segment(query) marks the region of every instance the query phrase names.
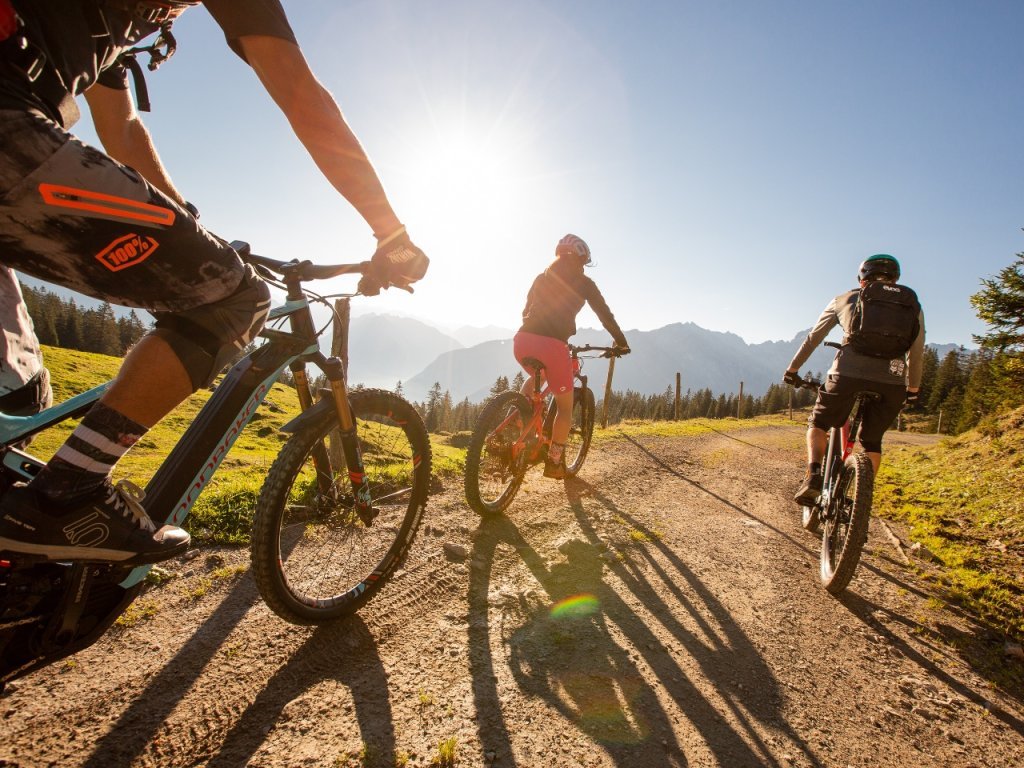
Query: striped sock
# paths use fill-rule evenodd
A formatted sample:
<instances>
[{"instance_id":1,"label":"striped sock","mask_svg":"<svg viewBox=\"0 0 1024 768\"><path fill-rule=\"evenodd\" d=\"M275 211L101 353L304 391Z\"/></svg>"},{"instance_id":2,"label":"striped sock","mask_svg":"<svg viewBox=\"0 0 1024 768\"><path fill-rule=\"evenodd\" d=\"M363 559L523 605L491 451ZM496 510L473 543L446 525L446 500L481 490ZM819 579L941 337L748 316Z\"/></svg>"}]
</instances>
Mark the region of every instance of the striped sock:
<instances>
[{"instance_id":1,"label":"striped sock","mask_svg":"<svg viewBox=\"0 0 1024 768\"><path fill-rule=\"evenodd\" d=\"M117 461L147 432L146 428L101 403L97 403L86 415L82 421L48 463L30 483L31 487L50 500L63 502L86 495L105 485Z\"/></svg>"}]
</instances>

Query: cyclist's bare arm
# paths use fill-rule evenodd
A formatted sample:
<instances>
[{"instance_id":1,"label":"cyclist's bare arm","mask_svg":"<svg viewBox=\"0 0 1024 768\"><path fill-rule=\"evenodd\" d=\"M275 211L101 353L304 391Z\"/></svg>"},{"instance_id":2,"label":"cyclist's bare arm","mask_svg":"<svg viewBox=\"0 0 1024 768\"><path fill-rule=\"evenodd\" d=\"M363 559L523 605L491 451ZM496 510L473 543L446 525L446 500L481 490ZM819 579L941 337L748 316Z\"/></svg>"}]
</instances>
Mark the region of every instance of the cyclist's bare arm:
<instances>
[{"instance_id":1,"label":"cyclist's bare arm","mask_svg":"<svg viewBox=\"0 0 1024 768\"><path fill-rule=\"evenodd\" d=\"M402 225L391 207L381 183L369 159L345 120L335 99L316 79L299 47L288 41L271 36L251 35L239 37L239 45L266 90L284 113L295 133L324 175L364 218L379 240L396 231Z\"/></svg>"},{"instance_id":2,"label":"cyclist's bare arm","mask_svg":"<svg viewBox=\"0 0 1024 768\"><path fill-rule=\"evenodd\" d=\"M184 206L185 200L175 187L161 161L147 129L140 118L129 90L110 88L100 84L94 84L84 93L91 114L96 132L107 154L119 162L136 170L149 182L180 204Z\"/></svg>"}]
</instances>

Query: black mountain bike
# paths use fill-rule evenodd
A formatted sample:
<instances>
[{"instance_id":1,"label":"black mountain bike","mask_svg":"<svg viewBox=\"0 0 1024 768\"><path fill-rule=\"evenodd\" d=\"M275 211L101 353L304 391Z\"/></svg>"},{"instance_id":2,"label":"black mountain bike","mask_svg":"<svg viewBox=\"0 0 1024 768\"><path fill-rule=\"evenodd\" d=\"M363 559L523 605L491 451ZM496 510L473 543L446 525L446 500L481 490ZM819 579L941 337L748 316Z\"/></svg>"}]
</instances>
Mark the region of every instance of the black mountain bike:
<instances>
[{"instance_id":1,"label":"black mountain bike","mask_svg":"<svg viewBox=\"0 0 1024 768\"><path fill-rule=\"evenodd\" d=\"M512 503L530 466L544 461L550 442L551 429L556 413L555 403L546 386L542 387L541 367L538 360L533 367L534 385L531 399L516 391L502 392L490 398L484 406L473 432L467 452L465 486L467 501L474 510L484 516L501 513ZM575 476L583 465L592 439L595 411L595 399L582 372L581 359L588 357L587 352L601 353L590 357L617 357L616 347L569 346L576 381L570 430L564 456L567 477Z\"/></svg>"},{"instance_id":2,"label":"black mountain bike","mask_svg":"<svg viewBox=\"0 0 1024 768\"><path fill-rule=\"evenodd\" d=\"M342 360L321 354L318 339L327 327L315 328L309 302L327 300L303 288L303 282L362 272L368 264L315 265L308 261L278 261L250 254L246 243L231 244L266 280L287 290L285 305L272 309L264 343L233 366L145 488L145 508L156 525L181 524L241 432L287 366L303 411L281 429L290 436L270 468L256 505L252 533L252 571L263 598L278 615L295 624L318 624L348 615L369 601L396 570L412 543L425 508L431 472L431 449L423 423L412 405L393 393L380 390L348 390ZM107 563L56 562L0 551L0 685L93 644L140 593L149 566L133 567ZM37 474L44 462L15 447L26 438L60 422L83 415L110 385L106 383L31 417L0 416L0 492ZM314 394L306 372L307 363L320 369L328 385Z\"/></svg>"},{"instance_id":3,"label":"black mountain bike","mask_svg":"<svg viewBox=\"0 0 1024 768\"><path fill-rule=\"evenodd\" d=\"M832 428L829 433L828 446L823 463L823 490L816 504L802 507L802 526L813 533L821 532L820 569L820 580L825 589L832 594L839 594L847 587L854 574L867 539L873 495L874 472L870 459L865 453L852 451L862 422L862 409L866 401L880 398L876 392L862 391L857 396L849 418L842 426ZM797 386L815 390L820 388L821 382L805 379Z\"/></svg>"}]
</instances>

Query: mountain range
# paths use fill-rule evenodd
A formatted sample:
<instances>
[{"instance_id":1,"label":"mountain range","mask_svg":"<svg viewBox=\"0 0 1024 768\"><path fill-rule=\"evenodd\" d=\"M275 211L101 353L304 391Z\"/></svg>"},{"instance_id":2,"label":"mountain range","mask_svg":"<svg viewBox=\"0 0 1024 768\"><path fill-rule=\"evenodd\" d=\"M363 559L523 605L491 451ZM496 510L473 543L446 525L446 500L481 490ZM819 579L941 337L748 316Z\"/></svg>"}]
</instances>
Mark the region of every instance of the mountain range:
<instances>
[{"instance_id":1,"label":"mountain range","mask_svg":"<svg viewBox=\"0 0 1024 768\"><path fill-rule=\"evenodd\" d=\"M513 377L520 369L513 356L511 339L514 334L512 329L463 327L448 334L416 319L385 315L366 315L353 318L350 333L350 382L392 388L400 381L406 397L422 402L436 382L457 401L467 398L474 403L484 399L499 376ZM672 324L650 331L627 330L632 354L616 362L612 387L620 392L629 389L646 394L660 393L675 385L676 372L680 372L683 391L710 388L714 394L738 393L741 380L745 394L763 395L771 384L777 382L806 336L806 329L789 340L749 344L735 334L708 330L689 322ZM600 393L605 385L608 360L594 359L584 361L584 373L590 377L591 386ZM829 367L835 351L822 347L814 352L802 372L822 373ZM608 345L611 341L603 330L581 329L572 340L576 344ZM957 345L933 345L941 358Z\"/></svg>"}]
</instances>

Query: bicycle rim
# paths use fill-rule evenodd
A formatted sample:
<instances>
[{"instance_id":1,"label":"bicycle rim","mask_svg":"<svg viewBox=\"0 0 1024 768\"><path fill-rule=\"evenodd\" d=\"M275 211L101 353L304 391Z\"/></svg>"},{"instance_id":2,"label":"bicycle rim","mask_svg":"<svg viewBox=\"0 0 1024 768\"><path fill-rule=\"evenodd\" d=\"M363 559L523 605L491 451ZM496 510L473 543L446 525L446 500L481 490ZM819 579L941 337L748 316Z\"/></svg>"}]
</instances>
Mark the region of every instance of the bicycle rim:
<instances>
[{"instance_id":1,"label":"bicycle rim","mask_svg":"<svg viewBox=\"0 0 1024 768\"><path fill-rule=\"evenodd\" d=\"M873 472L869 457L859 452L848 457L838 480L830 505L829 515L824 522L820 563L820 574L822 585L833 595L843 591L852 579L867 537L873 490Z\"/></svg>"},{"instance_id":2,"label":"bicycle rim","mask_svg":"<svg viewBox=\"0 0 1024 768\"><path fill-rule=\"evenodd\" d=\"M358 440L372 504L370 511L357 505L353 485L339 447L332 456L329 477L317 473L312 457L337 435L336 414L305 427L287 442L271 469L257 505L253 535L253 566L257 584L266 602L278 614L292 623L315 624L349 615L371 599L399 565L415 536L427 497L431 466L430 446L421 420L409 403L389 392L365 390L351 393L350 402L356 418Z\"/></svg>"},{"instance_id":3,"label":"bicycle rim","mask_svg":"<svg viewBox=\"0 0 1024 768\"><path fill-rule=\"evenodd\" d=\"M483 408L473 432L467 452L465 486L467 502L480 515L498 514L509 506L517 493L526 470L525 449L514 455L514 448L530 420L532 409L529 399L517 392L504 392L492 398ZM520 444L519 449L526 447Z\"/></svg>"},{"instance_id":4,"label":"bicycle rim","mask_svg":"<svg viewBox=\"0 0 1024 768\"><path fill-rule=\"evenodd\" d=\"M574 391L573 409L570 429L565 448L565 457L566 473L571 476L576 475L582 467L590 446L593 430L595 405L592 390L577 387Z\"/></svg>"}]
</instances>

